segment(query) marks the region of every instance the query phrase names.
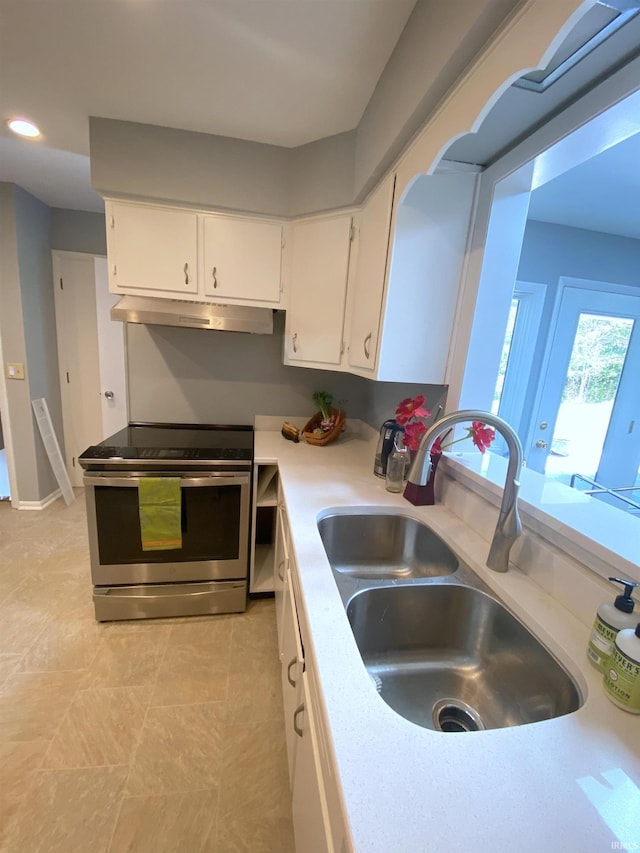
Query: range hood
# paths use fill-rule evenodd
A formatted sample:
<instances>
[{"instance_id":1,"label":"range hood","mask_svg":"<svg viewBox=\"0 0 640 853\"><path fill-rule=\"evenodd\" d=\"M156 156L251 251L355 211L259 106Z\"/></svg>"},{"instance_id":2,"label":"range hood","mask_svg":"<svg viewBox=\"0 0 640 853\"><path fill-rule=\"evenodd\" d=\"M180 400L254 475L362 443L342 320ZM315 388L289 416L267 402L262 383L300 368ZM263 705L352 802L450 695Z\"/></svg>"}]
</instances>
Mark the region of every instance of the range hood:
<instances>
[{"instance_id":1,"label":"range hood","mask_svg":"<svg viewBox=\"0 0 640 853\"><path fill-rule=\"evenodd\" d=\"M273 314L272 309L199 302L127 295L122 297L111 309L111 319L131 323L242 332L254 334L273 334Z\"/></svg>"}]
</instances>

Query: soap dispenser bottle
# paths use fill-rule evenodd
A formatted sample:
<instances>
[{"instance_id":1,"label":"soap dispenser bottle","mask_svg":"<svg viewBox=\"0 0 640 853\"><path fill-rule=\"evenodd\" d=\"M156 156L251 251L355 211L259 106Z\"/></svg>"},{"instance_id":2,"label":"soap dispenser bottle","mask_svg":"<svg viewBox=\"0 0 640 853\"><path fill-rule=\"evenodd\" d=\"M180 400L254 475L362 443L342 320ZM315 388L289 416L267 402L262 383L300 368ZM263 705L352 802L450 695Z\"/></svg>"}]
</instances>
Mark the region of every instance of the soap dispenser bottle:
<instances>
[{"instance_id":1,"label":"soap dispenser bottle","mask_svg":"<svg viewBox=\"0 0 640 853\"><path fill-rule=\"evenodd\" d=\"M622 584L625 588L623 594L617 596L613 604L607 602L602 604L598 609L587 648L587 657L594 667L600 671L604 671L608 660L613 652L615 640L619 630L636 627L637 617L633 615L634 603L631 593L638 583L617 578L609 577L610 581Z\"/></svg>"},{"instance_id":2,"label":"soap dispenser bottle","mask_svg":"<svg viewBox=\"0 0 640 853\"><path fill-rule=\"evenodd\" d=\"M640 621L635 628L627 628L619 631L614 644L614 650L606 666L604 685L605 692L609 699L620 708L631 713L640 714Z\"/></svg>"}]
</instances>

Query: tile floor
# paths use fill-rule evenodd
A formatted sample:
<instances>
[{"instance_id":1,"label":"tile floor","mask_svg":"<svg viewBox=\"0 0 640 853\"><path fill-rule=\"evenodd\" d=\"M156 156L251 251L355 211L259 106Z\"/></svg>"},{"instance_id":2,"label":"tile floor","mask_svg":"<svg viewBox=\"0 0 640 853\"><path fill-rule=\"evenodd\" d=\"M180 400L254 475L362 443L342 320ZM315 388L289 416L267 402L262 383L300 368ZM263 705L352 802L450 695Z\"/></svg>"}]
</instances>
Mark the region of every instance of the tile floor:
<instances>
[{"instance_id":1,"label":"tile floor","mask_svg":"<svg viewBox=\"0 0 640 853\"><path fill-rule=\"evenodd\" d=\"M42 512L12 510L7 503L0 504L0 853L240 853L285 853L294 851L273 599L252 601L246 614L124 623L96 623L93 616L83 493L78 489L76 501L67 508L61 499Z\"/></svg>"}]
</instances>

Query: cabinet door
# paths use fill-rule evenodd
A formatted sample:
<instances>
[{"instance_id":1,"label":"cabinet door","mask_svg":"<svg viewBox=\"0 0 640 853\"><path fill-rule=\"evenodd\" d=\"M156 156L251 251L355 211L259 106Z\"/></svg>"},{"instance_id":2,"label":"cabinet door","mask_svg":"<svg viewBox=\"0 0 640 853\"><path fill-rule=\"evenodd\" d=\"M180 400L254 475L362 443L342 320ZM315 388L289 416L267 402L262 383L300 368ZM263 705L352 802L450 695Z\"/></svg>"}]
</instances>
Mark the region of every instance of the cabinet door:
<instances>
[{"instance_id":1,"label":"cabinet door","mask_svg":"<svg viewBox=\"0 0 640 853\"><path fill-rule=\"evenodd\" d=\"M283 657L284 621L284 612L286 581L287 572L289 567L289 555L286 513L284 506L280 504L277 511L276 541L275 548L274 573L274 590L278 639L278 646L280 661Z\"/></svg>"},{"instance_id":2,"label":"cabinet door","mask_svg":"<svg viewBox=\"0 0 640 853\"><path fill-rule=\"evenodd\" d=\"M314 715L307 674L303 671L301 682L301 700L296 712L294 723L297 742L292 801L292 808L296 851L307 853L328 853L334 851L321 771Z\"/></svg>"},{"instance_id":3,"label":"cabinet door","mask_svg":"<svg viewBox=\"0 0 640 853\"><path fill-rule=\"evenodd\" d=\"M281 287L281 266L283 231L282 226L277 223L212 216L204 216L204 254L203 275L205 295L211 298L278 305L280 301Z\"/></svg>"},{"instance_id":4,"label":"cabinet door","mask_svg":"<svg viewBox=\"0 0 640 853\"><path fill-rule=\"evenodd\" d=\"M306 363L311 362L329 365L340 365L343 346L343 326L353 218L348 214L335 217L312 220L293 224L291 234L291 281L286 323L285 363Z\"/></svg>"},{"instance_id":5,"label":"cabinet door","mask_svg":"<svg viewBox=\"0 0 640 853\"><path fill-rule=\"evenodd\" d=\"M143 290L174 295L197 294L197 217L194 212L109 201L106 206L107 234L110 290L117 292L139 292Z\"/></svg>"},{"instance_id":6,"label":"cabinet door","mask_svg":"<svg viewBox=\"0 0 640 853\"><path fill-rule=\"evenodd\" d=\"M294 770L298 737L295 732L296 721L301 693L302 674L304 662L290 569L289 569L284 590L283 617L283 647L281 675L286 738L290 784L294 785Z\"/></svg>"},{"instance_id":7,"label":"cabinet door","mask_svg":"<svg viewBox=\"0 0 640 853\"><path fill-rule=\"evenodd\" d=\"M357 256L349 336L349 365L353 367L375 369L382 304L387 264L391 217L395 179L395 175L390 175L368 200L359 216Z\"/></svg>"}]
</instances>

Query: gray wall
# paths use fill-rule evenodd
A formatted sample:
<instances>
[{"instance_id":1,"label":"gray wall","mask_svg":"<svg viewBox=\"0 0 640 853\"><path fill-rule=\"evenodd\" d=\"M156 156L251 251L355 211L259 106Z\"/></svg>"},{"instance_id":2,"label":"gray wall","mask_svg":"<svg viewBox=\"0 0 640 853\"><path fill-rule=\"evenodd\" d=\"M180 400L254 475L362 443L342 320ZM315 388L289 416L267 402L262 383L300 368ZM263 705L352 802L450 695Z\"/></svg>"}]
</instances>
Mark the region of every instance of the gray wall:
<instances>
[{"instance_id":1,"label":"gray wall","mask_svg":"<svg viewBox=\"0 0 640 853\"><path fill-rule=\"evenodd\" d=\"M426 393L428 404L435 407L444 390L438 386L410 386L392 383L378 383L348 374L282 365L283 315L276 313L273 336L253 336L244 334L134 325L128 326L130 416L132 420L170 422L229 423L252 423L255 415L272 415L282 417L310 417L314 410L312 393L322 389L332 394L337 402L342 401L348 416L365 420L376 429L384 419L393 416L397 404L403 397Z\"/></svg>"},{"instance_id":2,"label":"gray wall","mask_svg":"<svg viewBox=\"0 0 640 853\"><path fill-rule=\"evenodd\" d=\"M60 390L57 369L57 347L50 247L49 243L50 209L18 186L0 184L0 214L2 218L0 232L1 284L0 321L2 333L2 353L4 361L15 361L25 363L25 381L7 380L7 409L5 420L10 422L18 489L20 501L41 501L56 489L57 485L32 413L31 400L42 397L46 398L56 435L61 441L62 429Z\"/></svg>"},{"instance_id":3,"label":"gray wall","mask_svg":"<svg viewBox=\"0 0 640 853\"><path fill-rule=\"evenodd\" d=\"M526 226L518 270L518 279L544 283L554 288L560 276L567 276L627 285L640 286L640 240L538 221L530 220Z\"/></svg>"},{"instance_id":4,"label":"gray wall","mask_svg":"<svg viewBox=\"0 0 640 853\"><path fill-rule=\"evenodd\" d=\"M521 4L519 0L419 0L388 62L357 128L354 185L356 193L360 198L390 165L410 139L417 133L467 67L513 10Z\"/></svg>"},{"instance_id":5,"label":"gray wall","mask_svg":"<svg viewBox=\"0 0 640 853\"><path fill-rule=\"evenodd\" d=\"M295 216L359 203L427 119L444 96L521 0L418 0L356 129L292 149L205 134L94 117L90 119L91 180L93 188L105 195L111 194L281 216Z\"/></svg>"},{"instance_id":6,"label":"gray wall","mask_svg":"<svg viewBox=\"0 0 640 853\"><path fill-rule=\"evenodd\" d=\"M51 213L51 220L50 237L51 249L100 255L106 255L106 231L104 214L57 208L52 208Z\"/></svg>"},{"instance_id":7,"label":"gray wall","mask_svg":"<svg viewBox=\"0 0 640 853\"><path fill-rule=\"evenodd\" d=\"M93 188L105 195L116 194L234 210L244 210L280 216L289 216L288 183L289 149L200 133L92 117L90 123L91 180Z\"/></svg>"}]
</instances>

